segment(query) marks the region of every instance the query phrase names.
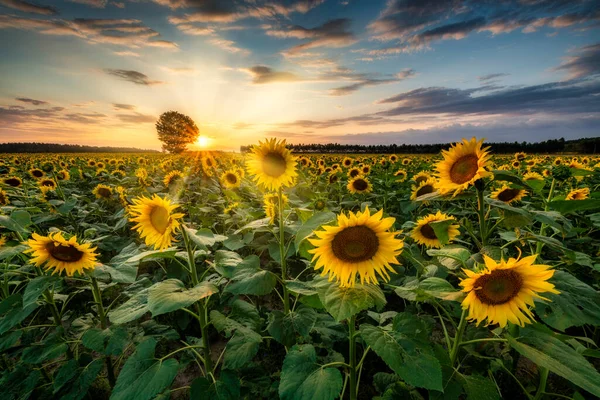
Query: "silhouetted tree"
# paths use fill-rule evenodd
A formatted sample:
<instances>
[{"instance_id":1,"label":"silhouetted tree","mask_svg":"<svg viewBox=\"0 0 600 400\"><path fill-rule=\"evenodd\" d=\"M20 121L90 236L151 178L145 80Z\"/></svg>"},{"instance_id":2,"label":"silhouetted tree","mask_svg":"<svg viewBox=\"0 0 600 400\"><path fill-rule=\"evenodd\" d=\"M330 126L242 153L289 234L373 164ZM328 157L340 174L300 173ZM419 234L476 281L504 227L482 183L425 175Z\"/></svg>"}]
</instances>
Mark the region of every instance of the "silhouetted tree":
<instances>
[{"instance_id":1,"label":"silhouetted tree","mask_svg":"<svg viewBox=\"0 0 600 400\"><path fill-rule=\"evenodd\" d=\"M191 118L185 115L175 111L169 111L162 114L157 121L156 126L159 140L163 143L162 149L174 153L180 153L186 150L187 145L196 141L199 135L199 129Z\"/></svg>"}]
</instances>

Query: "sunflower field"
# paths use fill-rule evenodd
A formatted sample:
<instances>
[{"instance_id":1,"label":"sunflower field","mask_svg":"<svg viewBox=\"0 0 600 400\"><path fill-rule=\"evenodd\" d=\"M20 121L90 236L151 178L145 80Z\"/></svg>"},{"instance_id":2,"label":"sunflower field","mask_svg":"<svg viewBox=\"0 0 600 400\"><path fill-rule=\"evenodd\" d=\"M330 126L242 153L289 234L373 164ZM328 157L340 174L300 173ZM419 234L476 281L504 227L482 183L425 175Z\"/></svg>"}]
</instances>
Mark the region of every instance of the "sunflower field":
<instances>
[{"instance_id":1,"label":"sunflower field","mask_svg":"<svg viewBox=\"0 0 600 400\"><path fill-rule=\"evenodd\" d=\"M256 144L248 154L206 152L177 154L4 154L0 158L0 399L109 399L114 400L199 399L221 400L248 399L319 400L348 399L547 399L592 399L600 397L600 157L571 155L495 154L475 137L433 155L291 154L284 141L272 139Z\"/></svg>"}]
</instances>

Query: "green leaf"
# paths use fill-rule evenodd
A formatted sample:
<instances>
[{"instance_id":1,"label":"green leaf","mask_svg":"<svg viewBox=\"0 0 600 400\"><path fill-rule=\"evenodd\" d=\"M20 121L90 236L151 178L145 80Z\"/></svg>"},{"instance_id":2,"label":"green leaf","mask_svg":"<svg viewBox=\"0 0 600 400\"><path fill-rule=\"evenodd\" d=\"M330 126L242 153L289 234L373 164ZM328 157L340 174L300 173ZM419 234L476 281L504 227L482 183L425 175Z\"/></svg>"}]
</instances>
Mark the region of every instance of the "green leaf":
<instances>
[{"instance_id":1,"label":"green leaf","mask_svg":"<svg viewBox=\"0 0 600 400\"><path fill-rule=\"evenodd\" d=\"M226 369L235 369L243 367L248 362L257 354L262 339L261 335L246 327L242 327L237 329L234 335L227 343L223 361L224 362L223 367Z\"/></svg>"},{"instance_id":2,"label":"green leaf","mask_svg":"<svg viewBox=\"0 0 600 400\"><path fill-rule=\"evenodd\" d=\"M427 278L420 282L418 288L426 294L444 300L455 301L462 297L462 292L452 286L449 282L444 279L435 277Z\"/></svg>"},{"instance_id":3,"label":"green leaf","mask_svg":"<svg viewBox=\"0 0 600 400\"><path fill-rule=\"evenodd\" d=\"M353 287L341 287L333 281L329 283L324 284L318 289L319 297L325 308L334 318L338 322L349 318L364 310L368 309L374 306L381 307L386 304L385 296L379 287L374 285L365 285L357 284Z\"/></svg>"},{"instance_id":4,"label":"green leaf","mask_svg":"<svg viewBox=\"0 0 600 400\"><path fill-rule=\"evenodd\" d=\"M497 170L492 171L493 175L493 181L507 181L512 183L518 187L524 188L528 188L527 183L520 178L520 177L513 173L508 171Z\"/></svg>"},{"instance_id":5,"label":"green leaf","mask_svg":"<svg viewBox=\"0 0 600 400\"><path fill-rule=\"evenodd\" d=\"M454 219L446 219L448 220L437 221L429 223L429 225L434 231L435 235L441 243L441 245L446 245L449 241L448 231L448 227L456 222Z\"/></svg>"},{"instance_id":6,"label":"green leaf","mask_svg":"<svg viewBox=\"0 0 600 400\"><path fill-rule=\"evenodd\" d=\"M106 355L112 355L116 356L121 355L123 351L129 342L127 330L121 327L114 326L104 330L96 328L88 329L83 335L81 339L83 345L87 348Z\"/></svg>"},{"instance_id":7,"label":"green leaf","mask_svg":"<svg viewBox=\"0 0 600 400\"><path fill-rule=\"evenodd\" d=\"M23 297L23 307L25 308L35 304L44 291L54 286L57 282L61 281L59 277L55 275L43 275L35 278L30 281L25 289Z\"/></svg>"},{"instance_id":8,"label":"green leaf","mask_svg":"<svg viewBox=\"0 0 600 400\"><path fill-rule=\"evenodd\" d=\"M370 346L386 363L389 367L407 383L413 386L426 388L432 390L443 391L441 365L435 356L428 342L410 338L402 328L403 324L395 324L394 330L365 324L360 325L360 332L366 344Z\"/></svg>"},{"instance_id":9,"label":"green leaf","mask_svg":"<svg viewBox=\"0 0 600 400\"><path fill-rule=\"evenodd\" d=\"M539 366L547 368L552 372L570 381L574 384L586 390L595 396L600 398L600 374L586 359L570 346L558 339L556 335L532 327L520 328L520 336L516 338L508 336L509 345L522 355L526 357Z\"/></svg>"},{"instance_id":10,"label":"green leaf","mask_svg":"<svg viewBox=\"0 0 600 400\"><path fill-rule=\"evenodd\" d=\"M2 260L9 259L21 253L29 248L30 247L26 245L6 246L6 245L0 248L0 261Z\"/></svg>"},{"instance_id":11,"label":"green leaf","mask_svg":"<svg viewBox=\"0 0 600 400\"><path fill-rule=\"evenodd\" d=\"M343 380L340 371L334 368L321 368L316 362L316 352L312 345L297 345L292 347L286 356L282 368L279 389L279 395L281 400L334 400L339 396L343 385Z\"/></svg>"},{"instance_id":12,"label":"green leaf","mask_svg":"<svg viewBox=\"0 0 600 400\"><path fill-rule=\"evenodd\" d=\"M137 319L149 311L148 306L148 300L149 288L145 288L140 290L132 297L116 309L109 312L108 316L111 322L115 324L123 324Z\"/></svg>"},{"instance_id":13,"label":"green leaf","mask_svg":"<svg viewBox=\"0 0 600 400\"><path fill-rule=\"evenodd\" d=\"M66 384L61 391L57 394L56 398L60 398L62 400L79 400L85 397L90 387L102 369L103 367L103 361L100 359L96 359L86 366L82 368L77 369L73 375L74 379L70 379L67 386ZM55 394L57 393L55 389Z\"/></svg>"},{"instance_id":14,"label":"green leaf","mask_svg":"<svg viewBox=\"0 0 600 400\"><path fill-rule=\"evenodd\" d=\"M265 295L270 293L277 284L277 278L275 274L270 271L261 269L259 256L252 255L247 257L233 270L233 274L231 278L234 282L229 284L225 291L231 293L239 295L240 294Z\"/></svg>"},{"instance_id":15,"label":"green leaf","mask_svg":"<svg viewBox=\"0 0 600 400\"><path fill-rule=\"evenodd\" d=\"M154 285L149 288L148 303L148 309L152 314L153 317L170 312L175 311L188 306L206 297L218 292L218 288L213 284L209 282L202 282L191 289L187 290L182 282L176 279L168 279Z\"/></svg>"},{"instance_id":16,"label":"green leaf","mask_svg":"<svg viewBox=\"0 0 600 400\"><path fill-rule=\"evenodd\" d=\"M28 347L23 351L22 360L23 362L31 364L38 364L48 360L54 359L62 355L66 352L68 347L65 343L50 342L48 343L36 344Z\"/></svg>"},{"instance_id":17,"label":"green leaf","mask_svg":"<svg viewBox=\"0 0 600 400\"><path fill-rule=\"evenodd\" d=\"M313 234L313 232L323 225L324 225L333 221L336 219L336 215L332 212L326 211L328 212L320 212L316 213L301 226L298 230L295 237L295 249L298 251L302 242Z\"/></svg>"},{"instance_id":18,"label":"green leaf","mask_svg":"<svg viewBox=\"0 0 600 400\"><path fill-rule=\"evenodd\" d=\"M179 366L178 360L171 358L161 361L154 358L156 344L156 340L152 338L143 342L138 345L134 354L128 358L119 374L117 381L110 398L112 400L149 400L154 398L158 394L170 386L177 373Z\"/></svg>"},{"instance_id":19,"label":"green leaf","mask_svg":"<svg viewBox=\"0 0 600 400\"><path fill-rule=\"evenodd\" d=\"M575 326L581 326L585 324L596 326L600 326L600 293L567 272L556 270L552 279L552 282L560 294L545 293L543 296L548 298L550 302L537 301L536 312L545 323L558 330L564 331L568 328Z\"/></svg>"},{"instance_id":20,"label":"green leaf","mask_svg":"<svg viewBox=\"0 0 600 400\"><path fill-rule=\"evenodd\" d=\"M0 386L2 389L2 400L26 400L30 398L31 394L36 387L38 382L42 376L40 370L32 370L27 366L23 364L17 364L16 368L3 374L2 379L0 379Z\"/></svg>"},{"instance_id":21,"label":"green leaf","mask_svg":"<svg viewBox=\"0 0 600 400\"><path fill-rule=\"evenodd\" d=\"M16 330L14 331L0 336L0 353L6 351L17 343L21 337L24 331L20 330Z\"/></svg>"},{"instance_id":22,"label":"green leaf","mask_svg":"<svg viewBox=\"0 0 600 400\"><path fill-rule=\"evenodd\" d=\"M17 293L10 296L0 302L0 336L11 329L11 328L20 323L32 313L38 306L36 303L24 308L22 306L22 295Z\"/></svg>"},{"instance_id":23,"label":"green leaf","mask_svg":"<svg viewBox=\"0 0 600 400\"><path fill-rule=\"evenodd\" d=\"M576 200L557 200L549 202L548 205L551 208L563 214L567 214L579 211L583 211L590 210L600 209L600 199L590 198L592 199Z\"/></svg>"},{"instance_id":24,"label":"green leaf","mask_svg":"<svg viewBox=\"0 0 600 400\"><path fill-rule=\"evenodd\" d=\"M148 261L156 259L169 258L173 258L177 252L177 248L171 248L163 250L158 250L146 251L129 258L124 262L129 263L136 263L140 261Z\"/></svg>"},{"instance_id":25,"label":"green leaf","mask_svg":"<svg viewBox=\"0 0 600 400\"><path fill-rule=\"evenodd\" d=\"M31 223L30 215L25 211L21 210L17 210L12 213L10 217L5 215L0 215L0 227L4 227L9 230L14 232L23 233L27 234L30 231L25 228ZM20 221L28 225L23 226ZM26 213L29 217L29 221L25 215ZM15 218L12 218L14 214Z\"/></svg>"},{"instance_id":26,"label":"green leaf","mask_svg":"<svg viewBox=\"0 0 600 400\"><path fill-rule=\"evenodd\" d=\"M241 256L235 252L222 250L218 250L215 254L215 262L214 266L216 271L223 276L227 278L231 278L235 273L235 269L243 260Z\"/></svg>"},{"instance_id":27,"label":"green leaf","mask_svg":"<svg viewBox=\"0 0 600 400\"><path fill-rule=\"evenodd\" d=\"M499 400L500 398L496 385L490 379L476 375L460 375L464 382L463 386L467 395L467 400Z\"/></svg>"},{"instance_id":28,"label":"green leaf","mask_svg":"<svg viewBox=\"0 0 600 400\"><path fill-rule=\"evenodd\" d=\"M207 249L207 247L210 247L219 242L225 241L228 237L221 235L215 235L210 229L204 228L197 230L183 226L186 233L193 243L201 249Z\"/></svg>"},{"instance_id":29,"label":"green leaf","mask_svg":"<svg viewBox=\"0 0 600 400\"><path fill-rule=\"evenodd\" d=\"M195 379L191 385L190 394L190 400L203 400L207 399L216 400L236 400L240 398L240 382L236 375L232 371L222 370L220 374L219 379L215 382L203 377Z\"/></svg>"},{"instance_id":30,"label":"green leaf","mask_svg":"<svg viewBox=\"0 0 600 400\"><path fill-rule=\"evenodd\" d=\"M433 249L427 250L427 254L433 257L437 257L438 262L443 266L449 269L454 270L460 267L463 267L466 262L471 256L469 250L459 245L449 245L439 249Z\"/></svg>"},{"instance_id":31,"label":"green leaf","mask_svg":"<svg viewBox=\"0 0 600 400\"><path fill-rule=\"evenodd\" d=\"M296 336L307 337L312 329L317 319L317 314L314 309L307 307L298 307L296 311L291 311L286 315L282 311L274 310L269 316L268 332L272 336L280 343L287 347L293 346L296 342Z\"/></svg>"}]
</instances>

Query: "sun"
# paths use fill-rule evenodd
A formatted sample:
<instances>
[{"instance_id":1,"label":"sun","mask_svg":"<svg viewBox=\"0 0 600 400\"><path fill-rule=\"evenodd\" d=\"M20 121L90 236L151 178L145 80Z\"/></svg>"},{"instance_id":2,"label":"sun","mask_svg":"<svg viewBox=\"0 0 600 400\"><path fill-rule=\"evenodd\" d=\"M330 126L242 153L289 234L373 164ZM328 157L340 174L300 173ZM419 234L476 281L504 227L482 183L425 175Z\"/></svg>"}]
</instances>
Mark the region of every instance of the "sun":
<instances>
[{"instance_id":1,"label":"sun","mask_svg":"<svg viewBox=\"0 0 600 400\"><path fill-rule=\"evenodd\" d=\"M196 143L199 147L204 148L209 147L212 141L212 139L206 136L199 136Z\"/></svg>"}]
</instances>

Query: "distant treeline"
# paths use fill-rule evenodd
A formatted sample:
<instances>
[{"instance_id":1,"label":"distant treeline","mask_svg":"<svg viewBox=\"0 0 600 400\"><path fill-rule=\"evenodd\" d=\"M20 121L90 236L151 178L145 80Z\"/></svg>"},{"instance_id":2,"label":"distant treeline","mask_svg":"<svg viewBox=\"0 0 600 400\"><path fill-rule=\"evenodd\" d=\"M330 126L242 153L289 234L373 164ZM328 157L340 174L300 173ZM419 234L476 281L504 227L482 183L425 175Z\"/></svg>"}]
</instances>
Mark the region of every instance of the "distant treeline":
<instances>
[{"instance_id":1,"label":"distant treeline","mask_svg":"<svg viewBox=\"0 0 600 400\"><path fill-rule=\"evenodd\" d=\"M386 153L390 154L394 153L399 154L434 154L448 148L452 145L448 143L442 144L402 144L380 145L356 145L346 144L331 143L327 144L295 144L288 145L288 148L297 153L358 153L377 154ZM498 154L506 154L519 152L534 153L566 153L595 154L600 152L600 137L566 141L564 138L548 140L541 142L532 143L526 142L515 142L511 143L505 142L486 142L485 145L490 146L493 153ZM249 151L251 146L241 146L241 152L245 152Z\"/></svg>"},{"instance_id":2,"label":"distant treeline","mask_svg":"<svg viewBox=\"0 0 600 400\"><path fill-rule=\"evenodd\" d=\"M154 150L145 150L136 148L120 147L114 147L104 146L104 147L80 145L43 143L2 143L0 146L0 153L139 153L158 152Z\"/></svg>"}]
</instances>

